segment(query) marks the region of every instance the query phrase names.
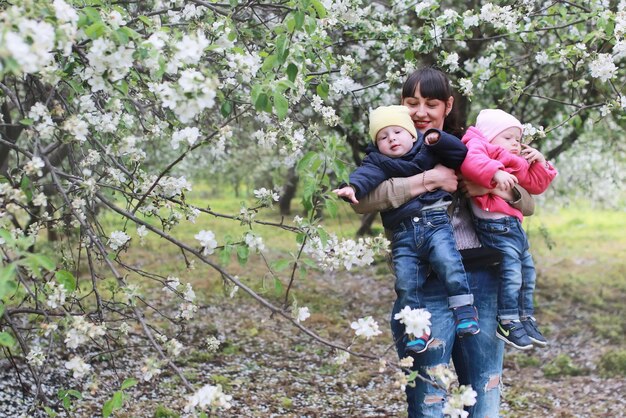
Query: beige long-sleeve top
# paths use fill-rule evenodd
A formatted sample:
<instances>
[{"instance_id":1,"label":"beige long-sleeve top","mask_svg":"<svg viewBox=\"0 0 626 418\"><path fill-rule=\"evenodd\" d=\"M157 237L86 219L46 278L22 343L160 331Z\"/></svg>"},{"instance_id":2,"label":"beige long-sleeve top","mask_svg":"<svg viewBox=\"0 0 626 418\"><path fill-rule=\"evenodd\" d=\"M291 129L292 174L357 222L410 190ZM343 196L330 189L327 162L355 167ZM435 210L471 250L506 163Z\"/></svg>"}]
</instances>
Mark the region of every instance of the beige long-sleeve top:
<instances>
[{"instance_id":1,"label":"beige long-sleeve top","mask_svg":"<svg viewBox=\"0 0 626 418\"><path fill-rule=\"evenodd\" d=\"M411 192L409 178L393 178L384 182L366 196L360 199L359 203L352 206L355 211L362 214L383 211L398 207L414 197ZM457 192L453 203L452 222L456 243L459 250L478 248L480 244L473 227L471 215L467 199ZM534 199L523 188L516 186L514 190L517 199L508 203L522 212L526 217L534 214Z\"/></svg>"}]
</instances>

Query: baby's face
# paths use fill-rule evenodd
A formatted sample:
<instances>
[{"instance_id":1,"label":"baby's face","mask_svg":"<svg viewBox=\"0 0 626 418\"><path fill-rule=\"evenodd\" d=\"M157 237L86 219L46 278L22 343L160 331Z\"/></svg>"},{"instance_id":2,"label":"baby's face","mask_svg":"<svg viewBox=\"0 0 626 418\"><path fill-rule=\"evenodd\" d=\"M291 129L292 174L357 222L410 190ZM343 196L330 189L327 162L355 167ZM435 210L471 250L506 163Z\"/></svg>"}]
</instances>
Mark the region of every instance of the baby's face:
<instances>
[{"instance_id":1,"label":"baby's face","mask_svg":"<svg viewBox=\"0 0 626 418\"><path fill-rule=\"evenodd\" d=\"M410 151L416 139L405 129L398 126L387 126L379 131L376 136L376 143L379 150L382 154L394 158L400 157Z\"/></svg>"},{"instance_id":2,"label":"baby's face","mask_svg":"<svg viewBox=\"0 0 626 418\"><path fill-rule=\"evenodd\" d=\"M492 144L501 146L502 147L513 154L519 155L521 150L521 139L522 133L520 129L516 127L510 127L496 135L491 141Z\"/></svg>"}]
</instances>

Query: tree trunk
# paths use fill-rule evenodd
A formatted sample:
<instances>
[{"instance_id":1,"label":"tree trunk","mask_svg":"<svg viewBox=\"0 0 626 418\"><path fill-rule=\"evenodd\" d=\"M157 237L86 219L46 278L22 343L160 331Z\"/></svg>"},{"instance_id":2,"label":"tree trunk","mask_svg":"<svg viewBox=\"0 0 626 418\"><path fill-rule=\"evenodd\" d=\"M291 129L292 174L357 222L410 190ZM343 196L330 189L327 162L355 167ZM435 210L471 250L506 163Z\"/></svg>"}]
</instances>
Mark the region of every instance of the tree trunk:
<instances>
[{"instance_id":1,"label":"tree trunk","mask_svg":"<svg viewBox=\"0 0 626 418\"><path fill-rule=\"evenodd\" d=\"M371 227L377 216L378 212L369 213L362 216L361 221L361 225L356 234L358 236L373 235Z\"/></svg>"},{"instance_id":2,"label":"tree trunk","mask_svg":"<svg viewBox=\"0 0 626 418\"><path fill-rule=\"evenodd\" d=\"M283 192L279 200L280 215L291 215L291 201L294 197L296 193L297 189L298 177L296 174L295 167L291 167L287 174L285 183L283 187Z\"/></svg>"}]
</instances>

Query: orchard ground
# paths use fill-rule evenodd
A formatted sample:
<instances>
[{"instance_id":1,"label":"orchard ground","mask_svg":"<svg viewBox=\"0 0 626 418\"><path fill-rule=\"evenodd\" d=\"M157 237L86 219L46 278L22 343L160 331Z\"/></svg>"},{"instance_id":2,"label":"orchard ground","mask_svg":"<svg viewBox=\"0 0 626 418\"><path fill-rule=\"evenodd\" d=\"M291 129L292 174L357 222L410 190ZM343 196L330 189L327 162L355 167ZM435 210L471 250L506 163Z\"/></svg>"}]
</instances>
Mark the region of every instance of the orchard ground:
<instances>
[{"instance_id":1,"label":"orchard ground","mask_svg":"<svg viewBox=\"0 0 626 418\"><path fill-rule=\"evenodd\" d=\"M547 348L523 353L507 347L503 383L502 415L508 417L614 417L625 411L626 348L622 342L626 327L623 301L626 297L626 236L626 217L624 213L569 206L553 213L541 212L525 221L538 271L537 317L551 344ZM351 357L345 365L334 364L335 352L309 338L240 291L231 296L231 284L225 285L219 275L196 263L194 270L186 269L182 254L168 250L156 236L148 236L143 246L134 245L121 257L125 263L165 276L174 275L192 283L201 305L194 319L175 337L187 347L175 361L193 385L218 384L233 397L231 409L213 413L220 417L405 417L404 393L394 384L394 368L381 369L379 363ZM355 271L323 272L310 269L304 277L297 274L292 291L299 306L307 306L313 315L303 323L325 338L346 345L354 340L350 322L371 314L384 333L370 341L355 339L352 349L396 361L387 322L393 299L393 279L384 260L379 260L375 265ZM127 377L138 377L145 358L153 354L143 341L131 337L126 351L92 357L95 379L81 383L73 380L62 366L54 368L45 383L53 398L59 388L80 390L84 399L74 401L73 417L101 416L102 405ZM185 406L185 393L178 377L164 367L162 375L127 390L127 399L116 417L177 417ZM233 258L227 270L279 306L282 302L291 271L280 271L282 288L266 277L265 263L256 254L243 266ZM180 225L176 234L190 243L199 229L212 229L218 238L228 233L234 236L246 229L233 222L219 223L203 214L195 224ZM22 397L8 362L2 360L3 403L14 409L15 413L26 411L33 400ZM297 249L294 238L281 231L266 228L264 256L270 261ZM161 313L174 316L177 308L156 283L130 275L130 282L141 283L146 299L158 305ZM358 226L358 218L342 206L337 217L324 222L328 230L350 238ZM211 210L237 213L238 200L211 200ZM218 351L210 354L204 342L209 335L222 340ZM266 209L257 218L279 220L278 216ZM155 314L148 314L152 323L168 325ZM56 352L57 365L67 360L67 353ZM41 410L31 409L33 416L44 416ZM197 195L198 204L208 196Z\"/></svg>"}]
</instances>

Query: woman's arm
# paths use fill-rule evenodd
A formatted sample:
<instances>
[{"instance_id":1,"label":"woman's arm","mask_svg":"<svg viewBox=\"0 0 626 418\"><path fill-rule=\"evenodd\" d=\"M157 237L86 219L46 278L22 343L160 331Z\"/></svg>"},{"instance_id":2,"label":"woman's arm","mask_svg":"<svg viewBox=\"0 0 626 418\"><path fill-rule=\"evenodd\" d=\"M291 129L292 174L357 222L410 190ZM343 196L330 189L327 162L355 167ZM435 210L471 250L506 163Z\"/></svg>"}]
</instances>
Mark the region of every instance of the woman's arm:
<instances>
[{"instance_id":1,"label":"woman's arm","mask_svg":"<svg viewBox=\"0 0 626 418\"><path fill-rule=\"evenodd\" d=\"M498 188L491 189L483 187L473 182L466 180L460 180L460 189L467 197L478 196L490 193L500 197L513 207L521 211L524 216L531 216L534 212L535 202L533 197L523 188L517 185L511 190L504 191Z\"/></svg>"},{"instance_id":2,"label":"woman's arm","mask_svg":"<svg viewBox=\"0 0 626 418\"><path fill-rule=\"evenodd\" d=\"M423 173L403 178L392 178L382 183L367 195L360 199L358 204L352 205L353 209L358 213L362 214L388 210L398 207L417 196L438 189L442 189L451 193L457 190L457 179L454 170L437 164L433 169L428 170Z\"/></svg>"}]
</instances>

